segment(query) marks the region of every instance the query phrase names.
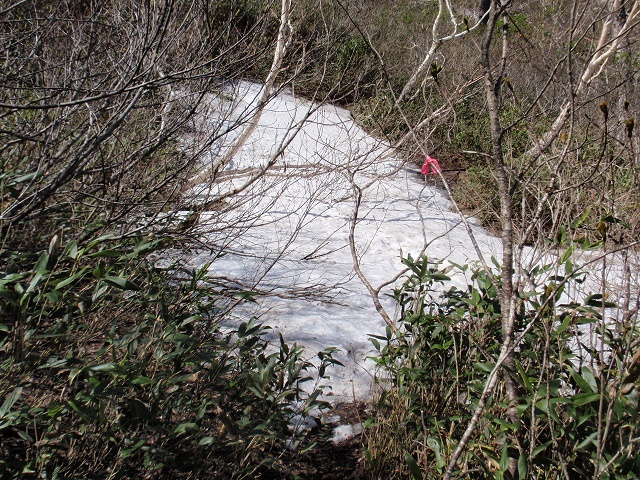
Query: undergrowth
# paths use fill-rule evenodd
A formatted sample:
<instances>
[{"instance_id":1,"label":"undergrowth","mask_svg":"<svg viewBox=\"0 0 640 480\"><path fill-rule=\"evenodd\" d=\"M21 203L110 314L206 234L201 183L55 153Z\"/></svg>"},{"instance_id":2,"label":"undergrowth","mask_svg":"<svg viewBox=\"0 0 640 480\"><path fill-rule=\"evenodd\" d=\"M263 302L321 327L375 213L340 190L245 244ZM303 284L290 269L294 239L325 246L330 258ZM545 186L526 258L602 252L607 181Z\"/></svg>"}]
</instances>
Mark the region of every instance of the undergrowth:
<instances>
[{"instance_id":1,"label":"undergrowth","mask_svg":"<svg viewBox=\"0 0 640 480\"><path fill-rule=\"evenodd\" d=\"M208 280L208 264L178 280L170 269L157 269L153 256L163 245L163 239L116 240L106 235L82 245L70 240L61 248L59 238L54 237L49 248L35 255L18 251L3 251L0 290L2 317L0 334L0 474L4 478L160 478L195 478L206 473L207 478L256 478L279 471L284 479L288 468L280 458L294 442L300 450L310 445L303 435L289 430L291 417L326 405L318 399L318 383L333 360L331 349L321 353L316 367L302 357L302 348L280 341L272 344L263 337L269 328L250 319L235 328L223 328L216 312L224 297Z\"/></svg>"},{"instance_id":2,"label":"undergrowth","mask_svg":"<svg viewBox=\"0 0 640 480\"><path fill-rule=\"evenodd\" d=\"M584 274L574 268L567 254L557 261L531 270L532 287L522 294L517 316L517 349L515 370L502 372L512 378L518 386L517 410L519 422L509 421L503 392L499 389L491 396L468 445L454 468L454 478L513 478L509 468L509 456L519 459L514 478L636 478L640 475L638 415L638 390L637 360L632 357L640 339L636 313L611 319L612 312L621 307L594 293L582 302L568 301L562 294L571 285L584 281ZM368 423L366 452L371 478L442 478L462 435L470 421L501 349L501 313L496 288L484 271L455 266L444 269L423 257L404 260L411 270L404 284L396 290L394 296L402 310L402 329L394 333L389 329L384 336L372 336L382 391L375 404L376 413ZM447 286L452 268L460 268L470 278L467 290ZM590 331L599 340L592 344L587 338Z\"/></svg>"}]
</instances>

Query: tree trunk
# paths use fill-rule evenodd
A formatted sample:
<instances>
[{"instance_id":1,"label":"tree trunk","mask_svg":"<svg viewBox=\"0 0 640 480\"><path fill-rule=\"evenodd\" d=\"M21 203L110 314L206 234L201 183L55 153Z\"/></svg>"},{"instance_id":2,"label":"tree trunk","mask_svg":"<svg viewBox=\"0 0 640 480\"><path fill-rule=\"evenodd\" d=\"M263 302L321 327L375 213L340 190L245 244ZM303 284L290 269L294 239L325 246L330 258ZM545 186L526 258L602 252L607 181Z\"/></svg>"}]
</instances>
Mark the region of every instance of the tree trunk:
<instances>
[{"instance_id":1,"label":"tree trunk","mask_svg":"<svg viewBox=\"0 0 640 480\"><path fill-rule=\"evenodd\" d=\"M499 101L500 87L505 74L507 49L508 31L507 15L503 15L502 37L503 41L501 67L497 78L493 75L490 56L490 51L494 30L498 19L502 14L498 10L501 5L497 1L492 4L481 52L482 57L481 62L484 73L484 84L490 122L490 131L492 147L492 166L497 179L497 183L500 205L500 217L502 248L502 264L500 298L502 325L502 338L503 348L509 348L513 339L514 321L513 253L514 245L512 192L507 170L505 165L502 145L503 131L499 116ZM517 423L519 419L516 402L518 397L517 386L510 374L515 368L515 362L514 353L509 353L504 362L503 377L507 399L510 405L507 412L508 420L513 423ZM517 465L517 458L509 457L509 469L513 475L516 471Z\"/></svg>"}]
</instances>

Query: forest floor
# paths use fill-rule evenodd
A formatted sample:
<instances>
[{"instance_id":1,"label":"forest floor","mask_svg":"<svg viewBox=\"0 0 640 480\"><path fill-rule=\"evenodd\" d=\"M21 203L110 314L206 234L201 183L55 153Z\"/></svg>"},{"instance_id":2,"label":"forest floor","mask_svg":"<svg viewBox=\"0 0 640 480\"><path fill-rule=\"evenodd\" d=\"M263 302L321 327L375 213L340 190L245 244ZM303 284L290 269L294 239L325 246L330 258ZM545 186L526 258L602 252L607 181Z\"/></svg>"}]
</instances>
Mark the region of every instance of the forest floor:
<instances>
[{"instance_id":1,"label":"forest floor","mask_svg":"<svg viewBox=\"0 0 640 480\"><path fill-rule=\"evenodd\" d=\"M317 445L309 451L303 454L297 454L286 460L290 463L292 477L304 480L325 480L329 479L344 480L359 480L367 478L366 464L363 453L364 445L364 434L358 434L338 443L334 443L331 439L331 427L323 426L316 431L312 432L312 436L317 438ZM354 403L343 403L335 406L328 414L330 416L339 415L341 425L352 425L363 424L367 416L368 404L361 402Z\"/></svg>"}]
</instances>

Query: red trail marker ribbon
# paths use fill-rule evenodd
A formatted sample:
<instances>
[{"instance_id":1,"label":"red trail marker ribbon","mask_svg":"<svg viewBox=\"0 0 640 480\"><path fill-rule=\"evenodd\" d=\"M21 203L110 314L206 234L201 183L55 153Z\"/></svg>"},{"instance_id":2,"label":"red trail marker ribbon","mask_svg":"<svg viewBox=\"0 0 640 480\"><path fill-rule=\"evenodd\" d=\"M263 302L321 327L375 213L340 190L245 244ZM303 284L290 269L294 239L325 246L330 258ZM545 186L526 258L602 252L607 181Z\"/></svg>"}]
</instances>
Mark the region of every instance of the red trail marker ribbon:
<instances>
[{"instance_id":1,"label":"red trail marker ribbon","mask_svg":"<svg viewBox=\"0 0 640 480\"><path fill-rule=\"evenodd\" d=\"M424 175L429 175L427 174L431 173L435 175L443 171L439 164L438 160L428 155L427 154L425 162L422 167L421 173Z\"/></svg>"}]
</instances>

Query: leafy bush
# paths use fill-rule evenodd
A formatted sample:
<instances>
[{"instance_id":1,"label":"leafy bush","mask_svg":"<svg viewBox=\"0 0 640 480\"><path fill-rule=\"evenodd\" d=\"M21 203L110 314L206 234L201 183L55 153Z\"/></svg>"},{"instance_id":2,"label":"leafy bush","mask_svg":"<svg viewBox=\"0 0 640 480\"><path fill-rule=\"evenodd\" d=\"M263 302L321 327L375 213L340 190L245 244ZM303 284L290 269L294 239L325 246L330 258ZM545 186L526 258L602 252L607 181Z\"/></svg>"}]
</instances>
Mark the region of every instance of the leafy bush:
<instances>
[{"instance_id":1,"label":"leafy bush","mask_svg":"<svg viewBox=\"0 0 640 480\"><path fill-rule=\"evenodd\" d=\"M599 295L589 296L583 303L565 302L561 295L567 286L583 279L575 272L567 254L557 263L535 268L531 273L533 288L522 295L517 321L518 343L515 370L506 372L518 385L518 422L510 422L506 415L508 406L499 390L490 399L468 446L456 466L455 475L477 478L510 478L509 457L518 458L517 478L636 478L640 473L638 454L638 377L627 373L636 368L631 349L639 341L640 331L633 319L616 325L603 321L602 310L616 307ZM472 416L489 375L499 354L501 335L500 305L495 287L483 271L460 267L471 277L468 290L442 289L449 280L446 271L422 257L415 260L410 257L404 261L411 269L410 275L394 295L402 310L402 331L372 337L383 390L377 402L376 415L369 423L367 454L373 478L442 478L450 457ZM586 328L594 328L602 342L597 347L585 341Z\"/></svg>"},{"instance_id":2,"label":"leafy bush","mask_svg":"<svg viewBox=\"0 0 640 480\"><path fill-rule=\"evenodd\" d=\"M492 172L488 166L482 165L472 165L458 179L454 192L454 198L460 208L471 213L475 217L479 219L485 225L495 227L499 224L499 216L500 208L498 192L495 182L488 180L492 178Z\"/></svg>"},{"instance_id":3,"label":"leafy bush","mask_svg":"<svg viewBox=\"0 0 640 480\"><path fill-rule=\"evenodd\" d=\"M105 236L82 245L72 240L60 251L57 237L39 256L16 251L1 252L4 268L0 275L0 307L3 311L0 339L0 471L3 478L20 478L35 473L42 478L91 477L166 478L206 471L213 478L258 478L263 471L283 469L279 457L292 440L304 447L304 438L288 429L292 416L325 406L318 398L317 383L303 391L302 386L325 374L326 366L334 362L331 349L321 353L318 368L302 358L302 347L287 345L282 338L274 346L263 338L268 328L251 320L234 328L223 328L216 314L225 297L208 279L208 264L178 281L172 271L156 268L153 255L163 246L163 239L116 240Z\"/></svg>"}]
</instances>

